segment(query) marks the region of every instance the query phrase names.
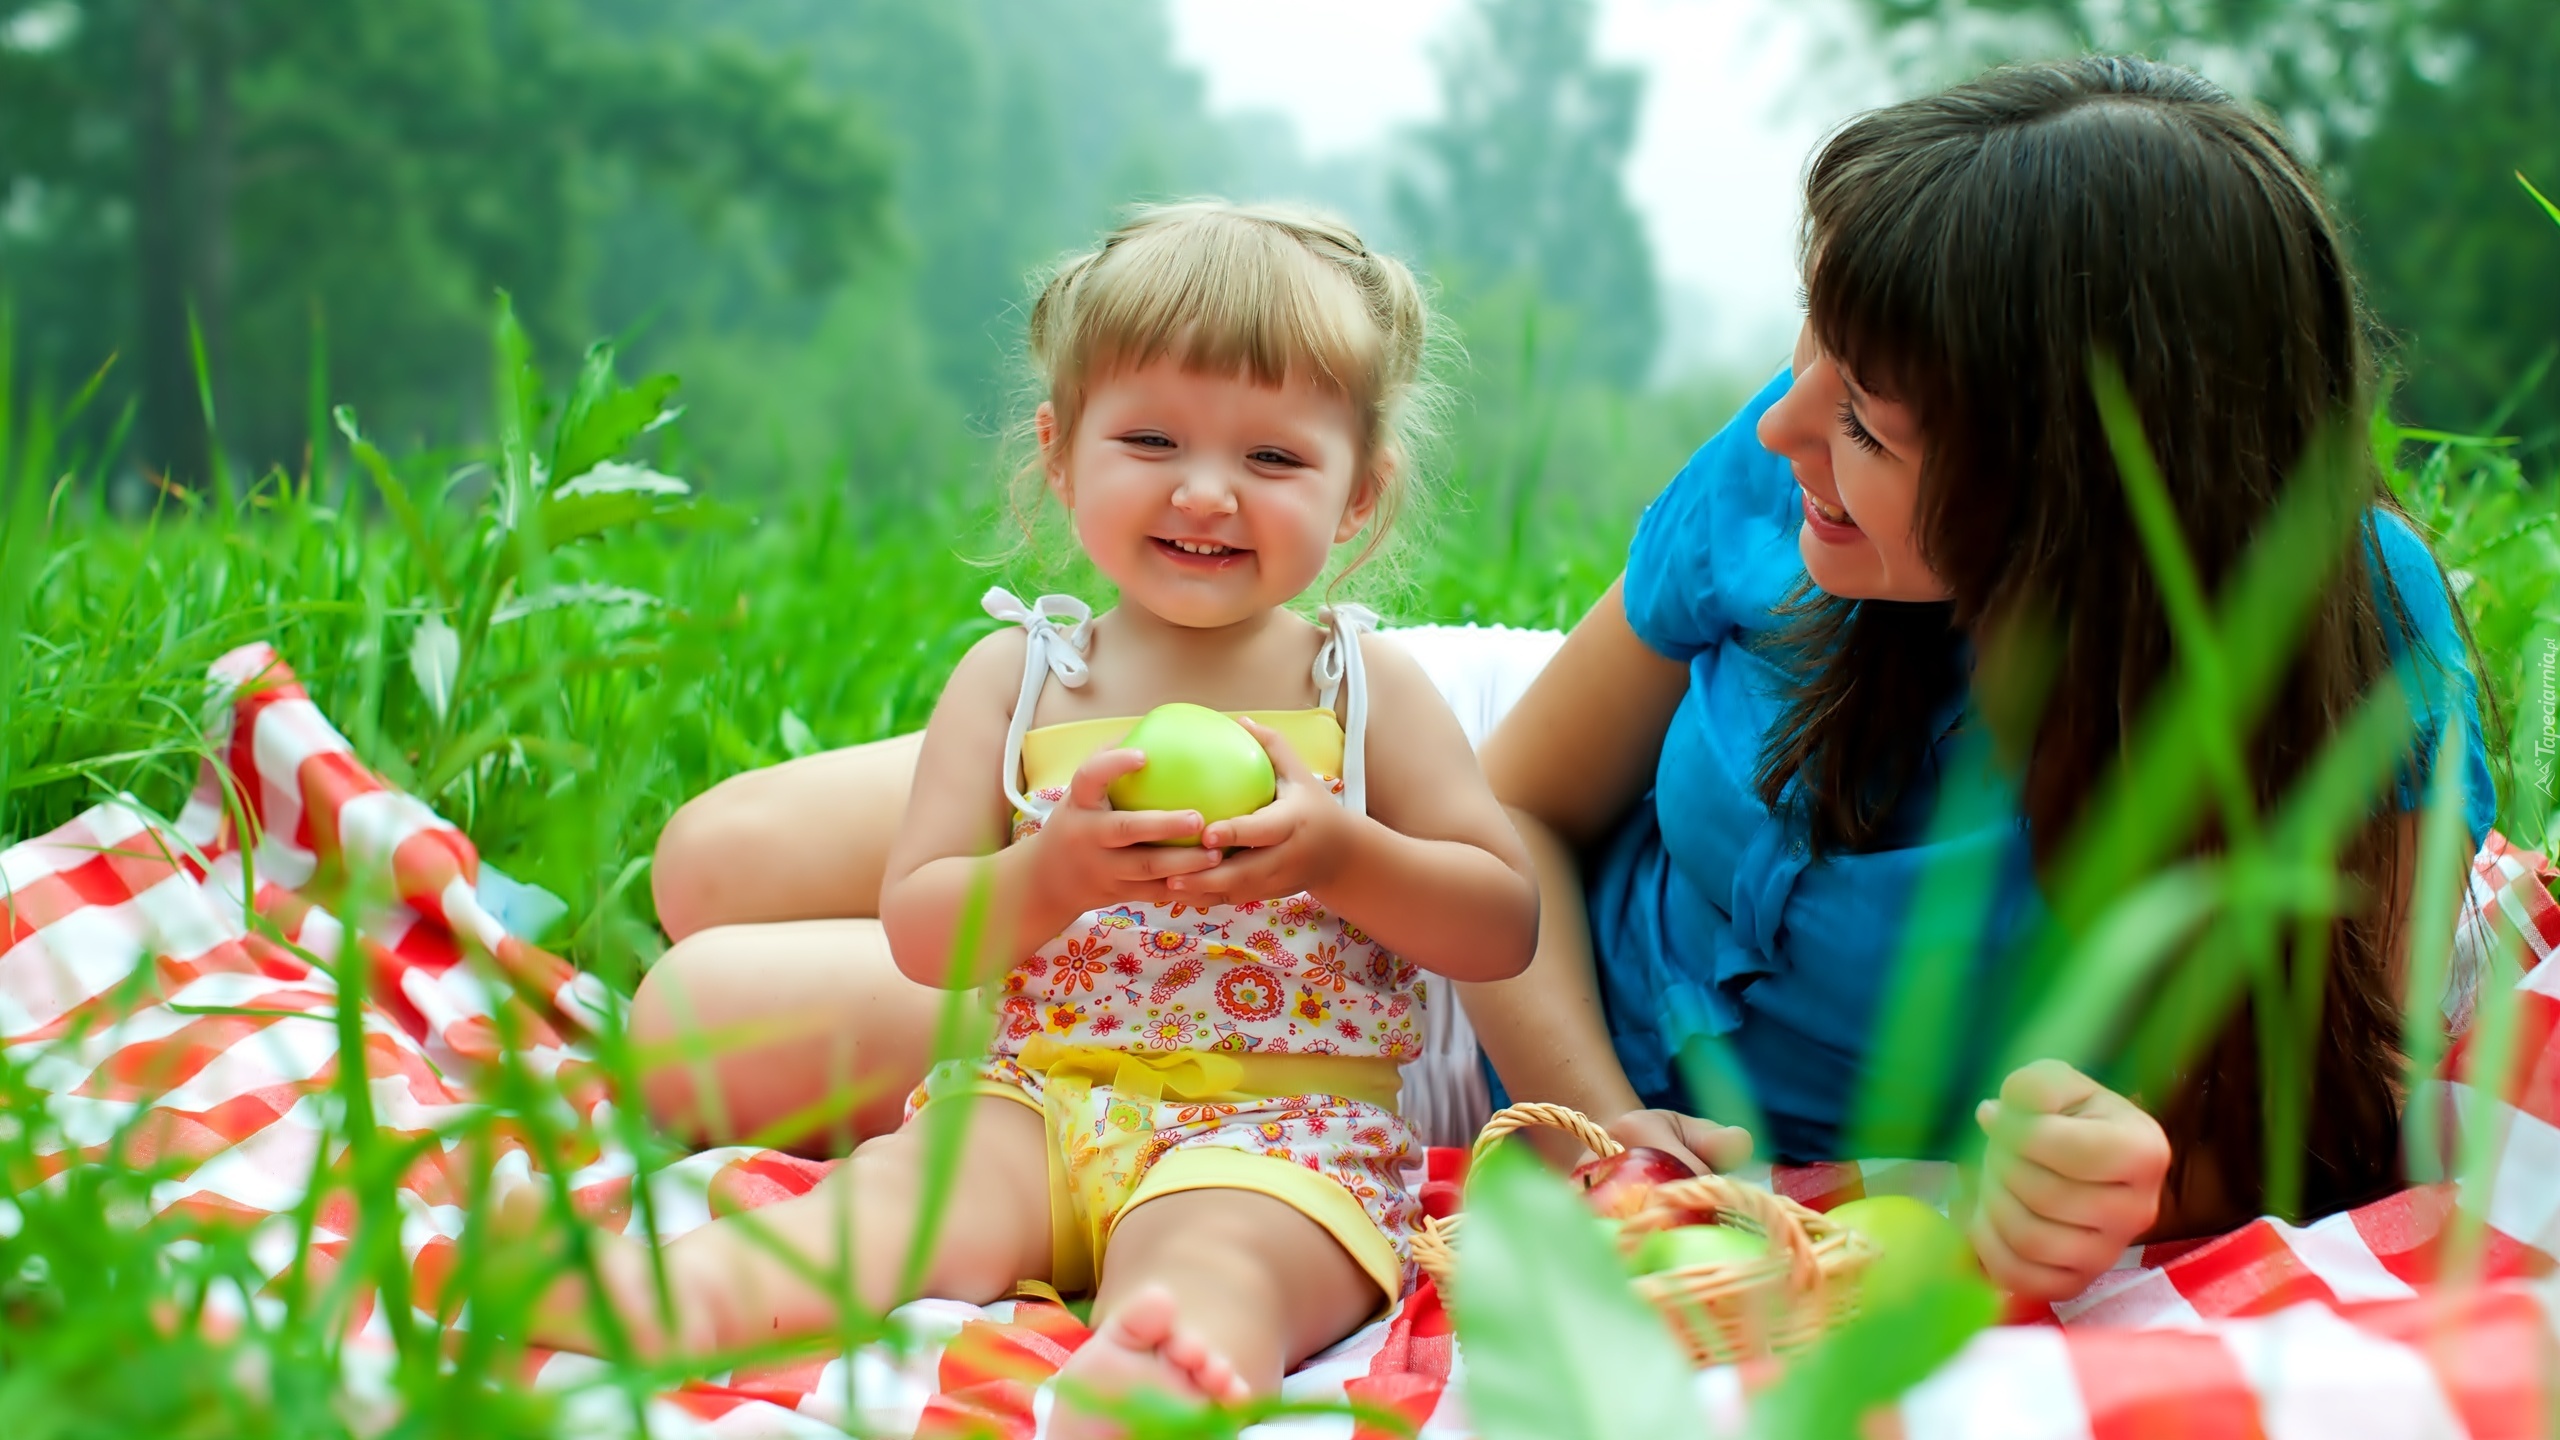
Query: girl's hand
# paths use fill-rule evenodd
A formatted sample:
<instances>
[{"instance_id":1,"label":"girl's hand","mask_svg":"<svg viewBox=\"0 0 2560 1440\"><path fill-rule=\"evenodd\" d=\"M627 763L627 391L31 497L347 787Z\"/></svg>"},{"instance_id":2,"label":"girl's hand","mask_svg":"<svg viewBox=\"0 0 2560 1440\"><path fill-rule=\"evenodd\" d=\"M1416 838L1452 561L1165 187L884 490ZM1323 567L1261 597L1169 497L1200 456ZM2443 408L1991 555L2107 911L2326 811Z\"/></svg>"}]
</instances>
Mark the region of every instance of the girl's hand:
<instances>
[{"instance_id":1,"label":"girl's hand","mask_svg":"<svg viewBox=\"0 0 2560 1440\"><path fill-rule=\"evenodd\" d=\"M2043 1059L2009 1074L1998 1098L1979 1105L1976 1119L1989 1137L1980 1200L1969 1226L1969 1236L1991 1280L2008 1290L2034 1300L2059 1300L2078 1294L2155 1222L2172 1151L2160 1123L2130 1102L2060 1061Z\"/></svg>"},{"instance_id":2,"label":"girl's hand","mask_svg":"<svg viewBox=\"0 0 2560 1440\"><path fill-rule=\"evenodd\" d=\"M1610 1136L1630 1148L1649 1147L1667 1152L1686 1161L1701 1173L1716 1173L1736 1169L1748 1161L1754 1147L1751 1135L1742 1129L1664 1109L1642 1109L1625 1113L1603 1126Z\"/></svg>"},{"instance_id":3,"label":"girl's hand","mask_svg":"<svg viewBox=\"0 0 2560 1440\"><path fill-rule=\"evenodd\" d=\"M1319 889L1339 870L1354 828L1353 819L1336 800L1331 791L1279 733L1249 718L1239 720L1270 755L1278 784L1274 800L1257 812L1209 825L1202 833L1202 845L1214 853L1237 851L1215 867L1176 878L1167 885L1177 895L1201 905L1276 898Z\"/></svg>"},{"instance_id":4,"label":"girl's hand","mask_svg":"<svg viewBox=\"0 0 2560 1440\"><path fill-rule=\"evenodd\" d=\"M1136 749L1120 748L1097 753L1076 770L1067 793L1027 845L1032 847L1034 886L1061 909L1074 914L1117 902L1167 903L1167 877L1208 870L1220 863L1220 851L1203 847L1156 846L1150 842L1198 836L1204 821L1197 811L1113 811L1106 792L1111 782L1144 766L1146 757Z\"/></svg>"}]
</instances>

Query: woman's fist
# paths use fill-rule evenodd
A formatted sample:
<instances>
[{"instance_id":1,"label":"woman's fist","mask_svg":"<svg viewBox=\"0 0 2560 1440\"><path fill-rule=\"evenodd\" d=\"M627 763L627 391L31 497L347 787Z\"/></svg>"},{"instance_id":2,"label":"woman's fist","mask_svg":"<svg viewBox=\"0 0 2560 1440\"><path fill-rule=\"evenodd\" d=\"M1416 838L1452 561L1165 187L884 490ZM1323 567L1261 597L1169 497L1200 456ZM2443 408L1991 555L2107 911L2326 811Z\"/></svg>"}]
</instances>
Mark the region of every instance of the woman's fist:
<instances>
[{"instance_id":1,"label":"woman's fist","mask_svg":"<svg viewBox=\"0 0 2560 1440\"><path fill-rule=\"evenodd\" d=\"M1968 1231L1986 1272L2000 1287L2033 1300L2060 1300L2080 1293L2155 1222L2172 1152L2159 1122L2130 1102L2060 1061L2044 1060L2021 1067L2005 1079L1998 1099L1982 1101L1975 1115L1990 1140L1983 1168L1982 1193Z\"/></svg>"}]
</instances>

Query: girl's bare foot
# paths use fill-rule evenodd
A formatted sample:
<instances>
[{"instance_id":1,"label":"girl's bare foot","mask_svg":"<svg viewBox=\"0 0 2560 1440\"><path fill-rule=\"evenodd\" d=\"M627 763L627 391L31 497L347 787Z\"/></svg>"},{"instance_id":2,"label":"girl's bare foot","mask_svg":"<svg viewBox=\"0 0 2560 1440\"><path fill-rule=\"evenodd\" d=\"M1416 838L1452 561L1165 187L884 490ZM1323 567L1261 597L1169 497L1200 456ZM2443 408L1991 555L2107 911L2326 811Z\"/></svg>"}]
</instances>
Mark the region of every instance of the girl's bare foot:
<instances>
[{"instance_id":1,"label":"girl's bare foot","mask_svg":"<svg viewBox=\"0 0 2560 1440\"><path fill-rule=\"evenodd\" d=\"M1250 1389L1231 1364L1180 1325L1175 1297L1159 1286L1142 1288L1112 1312L1059 1371L1056 1406L1047 1433L1054 1440L1119 1440L1127 1431L1121 1420L1096 1411L1144 1392L1154 1392L1165 1404L1239 1403L1250 1397Z\"/></svg>"},{"instance_id":2,"label":"girl's bare foot","mask_svg":"<svg viewBox=\"0 0 2560 1440\"><path fill-rule=\"evenodd\" d=\"M549 1214L542 1182L523 1177L500 1177L493 1189L496 1234L503 1243L542 1246L545 1264L559 1268L555 1279L527 1317L525 1338L540 1346L598 1354L605 1352L587 1282L566 1253L566 1240ZM595 1274L627 1342L640 1357L653 1358L673 1351L692 1353L710 1349L707 1307L687 1304L672 1250L668 1256L668 1281L675 1304L672 1328L661 1320L655 1275L646 1245L596 1226L584 1231Z\"/></svg>"}]
</instances>

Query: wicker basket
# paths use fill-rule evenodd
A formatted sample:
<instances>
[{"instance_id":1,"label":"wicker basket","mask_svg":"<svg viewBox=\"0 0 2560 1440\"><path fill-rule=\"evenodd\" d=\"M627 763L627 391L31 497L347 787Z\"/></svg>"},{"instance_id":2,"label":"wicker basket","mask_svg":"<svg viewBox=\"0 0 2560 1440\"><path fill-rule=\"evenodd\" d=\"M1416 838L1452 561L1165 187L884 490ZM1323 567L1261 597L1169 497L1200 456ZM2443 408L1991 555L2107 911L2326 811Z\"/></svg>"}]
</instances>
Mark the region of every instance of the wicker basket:
<instances>
[{"instance_id":1,"label":"wicker basket","mask_svg":"<svg viewBox=\"0 0 2560 1440\"><path fill-rule=\"evenodd\" d=\"M1821 1214L1766 1189L1712 1174L1658 1185L1621 1228L1619 1244L1628 1252L1648 1233L1689 1223L1697 1212L1714 1211L1722 1224L1760 1235L1769 1242L1765 1255L1742 1261L1679 1268L1633 1278L1632 1287L1665 1318L1695 1364L1719 1364L1803 1348L1858 1310L1858 1276L1878 1253L1870 1240ZM1625 1148L1586 1116L1560 1105L1515 1105L1493 1116L1475 1141L1474 1160L1514 1131L1538 1125L1566 1130L1598 1157L1614 1156ZM1414 1259L1452 1302L1457 1267L1456 1242L1462 1216L1426 1220L1413 1243Z\"/></svg>"}]
</instances>

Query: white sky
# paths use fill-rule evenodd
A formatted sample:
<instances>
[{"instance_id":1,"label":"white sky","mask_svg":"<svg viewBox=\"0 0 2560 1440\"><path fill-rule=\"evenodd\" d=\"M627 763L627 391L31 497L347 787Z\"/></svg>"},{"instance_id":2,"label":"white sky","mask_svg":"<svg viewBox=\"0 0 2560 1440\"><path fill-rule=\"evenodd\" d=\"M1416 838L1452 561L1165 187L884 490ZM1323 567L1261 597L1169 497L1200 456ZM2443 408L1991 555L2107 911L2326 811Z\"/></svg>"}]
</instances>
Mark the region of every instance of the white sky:
<instances>
[{"instance_id":1,"label":"white sky","mask_svg":"<svg viewBox=\"0 0 2560 1440\"><path fill-rule=\"evenodd\" d=\"M1781 361L1798 305L1793 246L1801 168L1829 126L1884 97L1877 78L1823 46L1801 0L1600 0L1603 56L1644 65L1650 78L1629 184L1648 226L1669 300L1670 368L1710 361L1755 367ZM1398 127L1431 117L1438 102L1430 45L1466 0L1172 0L1178 50L1205 73L1214 109L1278 111L1292 119L1309 151L1322 154L1367 148Z\"/></svg>"}]
</instances>

